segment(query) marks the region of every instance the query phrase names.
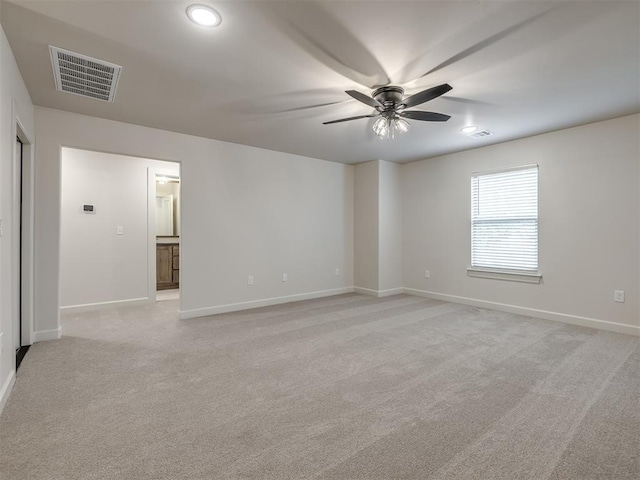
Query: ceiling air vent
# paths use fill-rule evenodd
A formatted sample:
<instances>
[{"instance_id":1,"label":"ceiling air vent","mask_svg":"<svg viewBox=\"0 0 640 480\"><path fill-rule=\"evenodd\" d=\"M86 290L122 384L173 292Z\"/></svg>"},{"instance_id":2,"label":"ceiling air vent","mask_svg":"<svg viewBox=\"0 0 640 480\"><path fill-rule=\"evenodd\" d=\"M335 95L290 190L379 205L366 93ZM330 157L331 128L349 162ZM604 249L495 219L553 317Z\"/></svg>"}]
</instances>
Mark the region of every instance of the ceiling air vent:
<instances>
[{"instance_id":1,"label":"ceiling air vent","mask_svg":"<svg viewBox=\"0 0 640 480\"><path fill-rule=\"evenodd\" d=\"M62 49L49 45L57 90L105 101L113 102L119 77L121 72L121 66Z\"/></svg>"},{"instance_id":2,"label":"ceiling air vent","mask_svg":"<svg viewBox=\"0 0 640 480\"><path fill-rule=\"evenodd\" d=\"M475 138L480 138L489 136L493 135L493 133L487 130L483 130L476 132L469 135L470 137Z\"/></svg>"}]
</instances>

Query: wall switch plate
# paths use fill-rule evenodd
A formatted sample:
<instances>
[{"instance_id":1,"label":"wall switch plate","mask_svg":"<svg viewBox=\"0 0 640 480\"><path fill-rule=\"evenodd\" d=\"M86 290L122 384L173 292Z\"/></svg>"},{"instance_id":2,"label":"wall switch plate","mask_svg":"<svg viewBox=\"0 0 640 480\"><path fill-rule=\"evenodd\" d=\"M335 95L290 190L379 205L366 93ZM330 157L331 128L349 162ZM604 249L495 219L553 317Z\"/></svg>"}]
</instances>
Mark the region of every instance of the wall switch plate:
<instances>
[{"instance_id":1,"label":"wall switch plate","mask_svg":"<svg viewBox=\"0 0 640 480\"><path fill-rule=\"evenodd\" d=\"M614 300L615 302L624 303L625 301L625 292L620 290L615 290L614 293Z\"/></svg>"},{"instance_id":2,"label":"wall switch plate","mask_svg":"<svg viewBox=\"0 0 640 480\"><path fill-rule=\"evenodd\" d=\"M340 276L340 269L338 268L335 269L335 274L336 276Z\"/></svg>"},{"instance_id":3,"label":"wall switch plate","mask_svg":"<svg viewBox=\"0 0 640 480\"><path fill-rule=\"evenodd\" d=\"M247 284L250 286L254 284L254 277L251 275L249 275L247 279Z\"/></svg>"},{"instance_id":4,"label":"wall switch plate","mask_svg":"<svg viewBox=\"0 0 640 480\"><path fill-rule=\"evenodd\" d=\"M118 226L117 225L116 230L117 235L123 235L124 233L124 231L123 226Z\"/></svg>"},{"instance_id":5,"label":"wall switch plate","mask_svg":"<svg viewBox=\"0 0 640 480\"><path fill-rule=\"evenodd\" d=\"M425 270L424 274L424 278L429 279L430 277L430 272L429 270Z\"/></svg>"},{"instance_id":6,"label":"wall switch plate","mask_svg":"<svg viewBox=\"0 0 640 480\"><path fill-rule=\"evenodd\" d=\"M287 273L283 273L282 276L282 282L287 282L288 280L288 275Z\"/></svg>"}]
</instances>

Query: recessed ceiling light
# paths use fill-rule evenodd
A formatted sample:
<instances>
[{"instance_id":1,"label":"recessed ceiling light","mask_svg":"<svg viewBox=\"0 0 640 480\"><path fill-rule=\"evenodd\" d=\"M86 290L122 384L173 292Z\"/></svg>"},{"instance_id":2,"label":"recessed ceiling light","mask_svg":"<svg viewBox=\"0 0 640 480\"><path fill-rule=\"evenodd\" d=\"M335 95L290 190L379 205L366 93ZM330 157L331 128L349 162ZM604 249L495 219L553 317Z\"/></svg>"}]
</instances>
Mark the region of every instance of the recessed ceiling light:
<instances>
[{"instance_id":1,"label":"recessed ceiling light","mask_svg":"<svg viewBox=\"0 0 640 480\"><path fill-rule=\"evenodd\" d=\"M476 126L470 125L462 128L461 131L462 133L469 134L474 132L479 128Z\"/></svg>"},{"instance_id":2,"label":"recessed ceiling light","mask_svg":"<svg viewBox=\"0 0 640 480\"><path fill-rule=\"evenodd\" d=\"M221 21L221 17L219 13L212 8L205 5L196 4L188 6L187 10L187 16L195 23L202 26L211 27L219 25Z\"/></svg>"}]
</instances>

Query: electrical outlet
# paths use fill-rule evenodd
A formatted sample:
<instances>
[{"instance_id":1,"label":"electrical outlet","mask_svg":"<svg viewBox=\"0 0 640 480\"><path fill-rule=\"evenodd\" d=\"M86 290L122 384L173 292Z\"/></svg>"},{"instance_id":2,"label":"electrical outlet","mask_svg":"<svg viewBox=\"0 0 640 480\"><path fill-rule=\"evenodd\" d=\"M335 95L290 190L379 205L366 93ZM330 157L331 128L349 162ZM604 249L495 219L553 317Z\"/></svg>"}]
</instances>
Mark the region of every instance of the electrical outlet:
<instances>
[{"instance_id":1,"label":"electrical outlet","mask_svg":"<svg viewBox=\"0 0 640 480\"><path fill-rule=\"evenodd\" d=\"M249 275L247 279L247 283L249 286L254 285L254 277L251 275Z\"/></svg>"},{"instance_id":2,"label":"electrical outlet","mask_svg":"<svg viewBox=\"0 0 640 480\"><path fill-rule=\"evenodd\" d=\"M625 301L625 292L620 290L615 290L614 293L614 300L615 302L624 303Z\"/></svg>"},{"instance_id":3,"label":"electrical outlet","mask_svg":"<svg viewBox=\"0 0 640 480\"><path fill-rule=\"evenodd\" d=\"M335 269L335 274L336 276L340 276L340 269L338 268Z\"/></svg>"},{"instance_id":4,"label":"electrical outlet","mask_svg":"<svg viewBox=\"0 0 640 480\"><path fill-rule=\"evenodd\" d=\"M282 282L287 282L288 280L288 275L287 273L283 273L282 276Z\"/></svg>"},{"instance_id":5,"label":"electrical outlet","mask_svg":"<svg viewBox=\"0 0 640 480\"><path fill-rule=\"evenodd\" d=\"M424 278L427 279L431 278L430 277L430 272L429 270L425 270L424 274Z\"/></svg>"}]
</instances>

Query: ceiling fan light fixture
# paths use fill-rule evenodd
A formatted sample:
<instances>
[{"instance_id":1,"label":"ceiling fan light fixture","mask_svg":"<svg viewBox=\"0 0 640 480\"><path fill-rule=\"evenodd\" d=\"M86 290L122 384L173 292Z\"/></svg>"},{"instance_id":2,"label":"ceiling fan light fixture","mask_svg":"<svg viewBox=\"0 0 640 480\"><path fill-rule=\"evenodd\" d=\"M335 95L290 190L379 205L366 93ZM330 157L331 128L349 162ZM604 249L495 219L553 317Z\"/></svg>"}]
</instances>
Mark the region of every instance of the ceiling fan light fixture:
<instances>
[{"instance_id":1,"label":"ceiling fan light fixture","mask_svg":"<svg viewBox=\"0 0 640 480\"><path fill-rule=\"evenodd\" d=\"M221 23L221 16L217 11L207 5L197 4L193 4L188 7L186 12L189 19L198 25L208 27L215 27Z\"/></svg>"},{"instance_id":2,"label":"ceiling fan light fixture","mask_svg":"<svg viewBox=\"0 0 640 480\"><path fill-rule=\"evenodd\" d=\"M405 120L401 118L397 117L394 120L394 127L397 132L398 130L398 133L402 134L406 133L409 129L410 128L410 124Z\"/></svg>"},{"instance_id":3,"label":"ceiling fan light fixture","mask_svg":"<svg viewBox=\"0 0 640 480\"><path fill-rule=\"evenodd\" d=\"M379 139L395 139L395 133L404 134L409 130L410 124L405 120L397 116L392 118L388 116L382 116L374 122L372 129Z\"/></svg>"},{"instance_id":4,"label":"ceiling fan light fixture","mask_svg":"<svg viewBox=\"0 0 640 480\"><path fill-rule=\"evenodd\" d=\"M384 139L388 137L389 133L389 124L388 120L384 117L379 117L374 123L372 128L374 132L379 139Z\"/></svg>"}]
</instances>

